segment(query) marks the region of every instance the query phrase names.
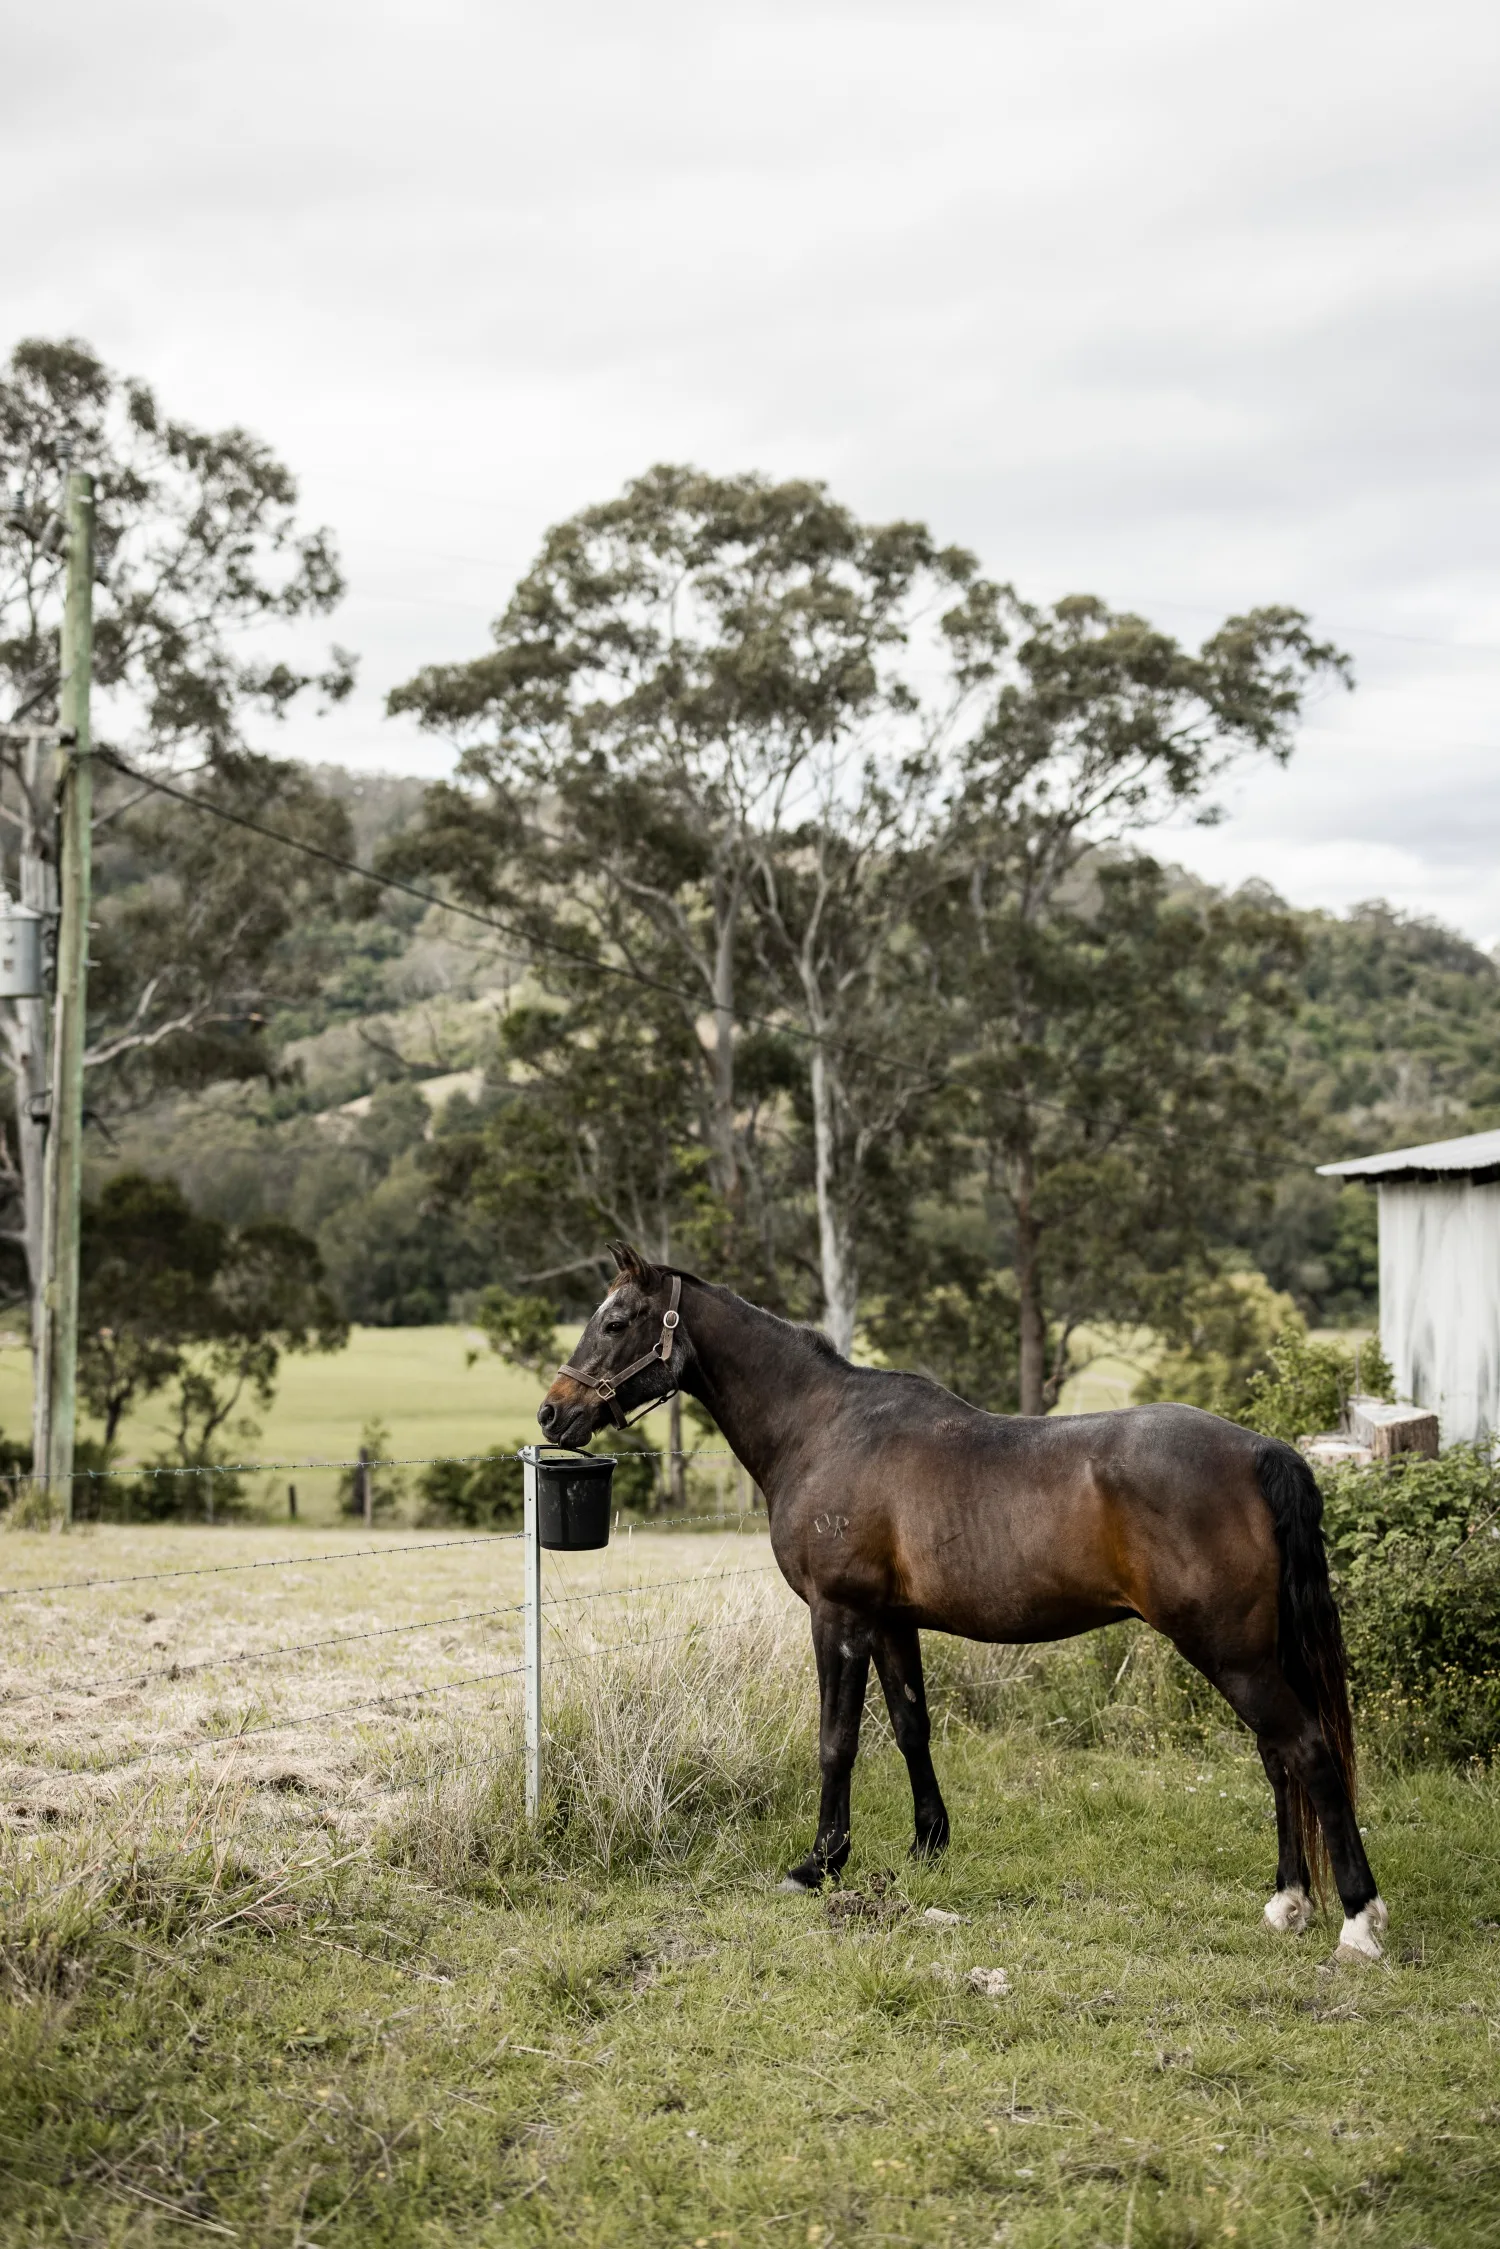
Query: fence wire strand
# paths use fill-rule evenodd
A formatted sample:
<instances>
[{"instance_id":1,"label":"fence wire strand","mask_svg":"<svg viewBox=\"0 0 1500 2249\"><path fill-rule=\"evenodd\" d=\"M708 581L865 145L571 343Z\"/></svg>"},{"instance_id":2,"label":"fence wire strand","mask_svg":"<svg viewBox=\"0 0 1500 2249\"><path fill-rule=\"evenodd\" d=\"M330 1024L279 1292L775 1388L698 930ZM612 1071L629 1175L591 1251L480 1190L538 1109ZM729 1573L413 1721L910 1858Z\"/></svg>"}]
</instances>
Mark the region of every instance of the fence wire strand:
<instances>
[{"instance_id":1,"label":"fence wire strand","mask_svg":"<svg viewBox=\"0 0 1500 2249\"><path fill-rule=\"evenodd\" d=\"M522 1538L523 1532L482 1533L467 1538L411 1542L398 1547L359 1549L309 1556L283 1556L247 1562L197 1566L167 1571L133 1573L116 1577L41 1582L32 1586L23 1585L0 1588L0 1600L36 1594L107 1588L207 1575L231 1574L284 1567L303 1567L369 1558L382 1559L399 1553L424 1552L481 1544L492 1545Z\"/></svg>"},{"instance_id":2,"label":"fence wire strand","mask_svg":"<svg viewBox=\"0 0 1500 2249\"><path fill-rule=\"evenodd\" d=\"M0 1712L59 1697L93 1699L103 1694L144 1686L155 1680L178 1681L204 1672L229 1669L428 1630L522 1614L526 1605L524 1601L358 1632L326 1636L315 1640L226 1655L184 1659L86 1683L58 1682L0 1699ZM720 1572L696 1572L671 1579L550 1596L544 1607L560 1607L763 1573L776 1565Z\"/></svg>"},{"instance_id":3,"label":"fence wire strand","mask_svg":"<svg viewBox=\"0 0 1500 2249\"><path fill-rule=\"evenodd\" d=\"M110 1578L90 1578L0 1587L0 1599L82 1590L101 1589L207 1575L229 1574L283 1567L303 1567L361 1559L382 1559L392 1555L477 1545L496 1545L520 1540L524 1534L518 1531L481 1533L459 1539L434 1539L381 1548L368 1548L305 1556L282 1556L247 1562L197 1566L175 1570L133 1573ZM725 1511L715 1514L657 1518L621 1526L628 1533L668 1533L730 1523L754 1529L766 1528L766 1518L757 1518L751 1511Z\"/></svg>"},{"instance_id":4,"label":"fence wire strand","mask_svg":"<svg viewBox=\"0 0 1500 2249\"><path fill-rule=\"evenodd\" d=\"M321 1654L344 1647L521 1616L525 1600L262 1648L189 1658L96 1679L23 1688L0 1702L0 1714L62 1697L94 1704L101 1696L224 1671ZM187 1759L242 1744L517 1678L526 1668L518 1662L408 1689L387 1689L314 1711L233 1725L229 1732L191 1742L149 1740L105 1764L72 1766L70 1772L93 1777L117 1774L162 1758ZM0 1601L215 1577L519 1543L522 1531L489 1532L374 1546L0 1587ZM546 1593L540 1615L567 1662L583 1662L685 1640L700 1634L716 1620L707 1616L679 1629L585 1648L569 1643L557 1618L561 1610L585 1611L599 1602L642 1599L691 1586L708 1587L733 1579L773 1574L775 1563L722 1570L694 1570L663 1578ZM679 1516L665 1514L623 1524L617 1513L614 1528L625 1533L626 1551L635 1536L730 1528L739 1533L769 1528L766 1514L738 1508ZM206 1476L357 1467L360 1462L310 1459L143 1471L84 1471L77 1480L134 1475ZM487 1453L374 1463L369 1466L479 1465L520 1456ZM663 1451L635 1457L733 1460L729 1451L682 1454Z\"/></svg>"}]
</instances>

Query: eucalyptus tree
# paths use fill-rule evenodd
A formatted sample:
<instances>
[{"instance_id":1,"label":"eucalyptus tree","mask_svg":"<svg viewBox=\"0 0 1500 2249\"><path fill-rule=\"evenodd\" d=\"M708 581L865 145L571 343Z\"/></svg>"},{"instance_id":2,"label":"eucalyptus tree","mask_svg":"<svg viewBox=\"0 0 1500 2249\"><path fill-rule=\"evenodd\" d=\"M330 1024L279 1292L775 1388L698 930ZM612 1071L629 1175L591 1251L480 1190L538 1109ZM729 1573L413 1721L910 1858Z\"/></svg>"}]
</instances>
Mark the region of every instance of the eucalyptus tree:
<instances>
[{"instance_id":1,"label":"eucalyptus tree","mask_svg":"<svg viewBox=\"0 0 1500 2249\"><path fill-rule=\"evenodd\" d=\"M789 837L805 833L817 764L883 713L907 712L914 700L900 669L912 614L930 588L966 580L973 565L913 523L866 527L816 484L657 467L612 500L557 525L493 629L493 649L468 663L430 668L391 695L390 705L460 743L457 778L430 792L422 830L403 847L401 863L445 871L465 898L505 909L531 939L624 966L672 993L694 1035L697 1125L711 1184L728 1209L768 1227L767 1202L736 1079L748 1021L765 1009L751 895Z\"/></svg>"},{"instance_id":2,"label":"eucalyptus tree","mask_svg":"<svg viewBox=\"0 0 1500 2249\"><path fill-rule=\"evenodd\" d=\"M1252 758L1287 759L1310 684L1348 679L1347 660L1290 608L1268 608L1231 618L1196 651L1090 596L1033 608L1006 589L978 587L949 621L956 670L987 705L959 758L944 849L948 879L927 934L943 957L986 1192L998 1206L1016 1283L1021 1411L1043 1412L1065 1372L1067 1334L1079 1318L1169 1316L1174 1281L1245 1192L1274 1173L1294 1112L1277 1076L1274 1025L1298 943L1289 919L1250 899L1198 909L1173 899L1161 870L1139 856L1139 836L1173 813L1213 819L1211 790L1233 765Z\"/></svg>"},{"instance_id":3,"label":"eucalyptus tree","mask_svg":"<svg viewBox=\"0 0 1500 2249\"><path fill-rule=\"evenodd\" d=\"M299 527L293 476L264 444L239 427L209 433L166 415L148 385L113 373L84 343L32 340L18 344L0 378L0 722L14 728L56 724L63 567L58 515L67 466L88 466L96 476L95 743L153 778L184 777L223 808L262 813L337 848L341 818L299 774L248 754L243 731L252 714L277 718L308 693L338 700L352 685L351 658L336 648L323 668L308 671L265 649L256 629L324 615L341 598L342 582L330 534ZM226 838L185 808L144 813L150 793L115 779L98 790L100 836L114 856L100 865L101 904L86 1067L96 1074L90 1105L100 1108L99 1072L161 1080L180 1065L189 1078L265 1065L261 1030L269 959L313 884L288 854ZM39 1270L42 1156L48 1086L48 1010L41 1000L19 1000L2 1011L15 1108L0 1163L17 1214L9 1235L33 1278ZM52 753L31 744L5 750L0 806L24 902L47 915L57 904ZM131 890L128 905L109 897L113 886Z\"/></svg>"},{"instance_id":4,"label":"eucalyptus tree","mask_svg":"<svg viewBox=\"0 0 1500 2249\"><path fill-rule=\"evenodd\" d=\"M480 1112L457 1129L439 1131L424 1152L439 1209L459 1209L486 1231L497 1275L476 1306L478 1322L500 1355L536 1373L556 1364L554 1330L560 1316L592 1310L608 1265L601 1244L623 1234L646 1245L655 1257L722 1267L733 1259L730 1213L708 1177L709 1153L690 1129L698 1077L695 1027L661 994L642 992L630 1007L580 970L570 997L513 1007L502 1022ZM679 1501L684 1495L680 1402L670 1406L671 1487Z\"/></svg>"}]
</instances>

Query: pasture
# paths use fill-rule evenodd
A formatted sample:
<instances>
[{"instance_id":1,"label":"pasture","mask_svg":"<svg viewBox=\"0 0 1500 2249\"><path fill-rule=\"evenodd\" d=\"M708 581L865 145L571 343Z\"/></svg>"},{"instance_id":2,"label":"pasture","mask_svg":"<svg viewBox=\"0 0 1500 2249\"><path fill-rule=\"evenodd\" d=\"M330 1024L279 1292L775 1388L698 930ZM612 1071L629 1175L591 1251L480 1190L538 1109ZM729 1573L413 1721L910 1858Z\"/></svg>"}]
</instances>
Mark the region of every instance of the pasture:
<instances>
[{"instance_id":1,"label":"pasture","mask_svg":"<svg viewBox=\"0 0 1500 2249\"><path fill-rule=\"evenodd\" d=\"M364 1423L375 1414L387 1425L393 1457L422 1460L440 1454L478 1454L497 1444L509 1448L536 1438L534 1413L543 1385L497 1358L478 1335L458 1325L418 1328L354 1328L348 1348L334 1354L287 1357L282 1361L275 1398L253 1440L230 1439L229 1457L273 1461L353 1458ZM288 1480L297 1484L300 1520L329 1523L336 1519L336 1470L275 1471L246 1480L251 1503L275 1515L286 1515ZM13 1436L30 1435L30 1352L16 1339L0 1350L0 1429ZM150 1399L121 1426L120 1457L128 1465L169 1452L170 1429L165 1400ZM98 1433L86 1416L79 1421L82 1431Z\"/></svg>"},{"instance_id":2,"label":"pasture","mask_svg":"<svg viewBox=\"0 0 1500 2249\"><path fill-rule=\"evenodd\" d=\"M0 1540L6 1587L299 1556L301 1562L5 1602L0 2237L10 2244L512 2245L1088 2244L1500 2243L1500 1804L1493 1775L1371 1773L1361 1814L1394 1922L1384 1965L1335 1966L1326 1918L1300 1943L1259 1926L1273 1858L1268 1791L1247 1739L1193 1704L1167 1722L1155 1647L1115 1632L1033 1658L939 1642L929 1648L939 1760L956 1839L936 1867L906 1860L910 1796L877 1701L869 1703L849 1875L831 1899L783 1897L774 1883L812 1833L816 1733L804 1614L770 1570L762 1533L646 1533L549 1567L549 1791L537 1833L520 1816L514 1682L506 1677L421 1701L400 1696L516 1661L518 1594L518 1547L375 1532L386 1558L313 1565L326 1533L111 1529ZM238 1668L223 1658L364 1631L384 1636ZM593 1603L565 1598L651 1580L663 1591ZM976 1989L972 1969L1004 1969L1008 1992Z\"/></svg>"}]
</instances>

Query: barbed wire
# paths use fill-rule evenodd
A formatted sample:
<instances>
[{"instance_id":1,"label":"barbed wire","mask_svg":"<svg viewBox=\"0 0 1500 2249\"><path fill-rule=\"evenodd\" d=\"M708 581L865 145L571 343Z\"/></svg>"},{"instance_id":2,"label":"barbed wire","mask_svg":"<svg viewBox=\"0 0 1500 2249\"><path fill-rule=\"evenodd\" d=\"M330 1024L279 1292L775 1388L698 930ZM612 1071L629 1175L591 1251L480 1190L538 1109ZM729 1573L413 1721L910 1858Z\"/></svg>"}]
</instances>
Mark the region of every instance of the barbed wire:
<instances>
[{"instance_id":1,"label":"barbed wire","mask_svg":"<svg viewBox=\"0 0 1500 2249\"><path fill-rule=\"evenodd\" d=\"M238 1726L220 1736L191 1743L148 1742L125 1757L104 1764L75 1767L73 1773L102 1778L159 1757L191 1757L203 1752L211 1753L280 1732L300 1730L350 1714L433 1698L442 1694L520 1676L527 1666L517 1663L413 1689L387 1690L312 1712L265 1721L252 1726ZM770 1573L774 1563L756 1569L709 1573L630 1587L594 1589L576 1596L564 1596L545 1604L543 1610L575 1601L658 1590L665 1586L687 1584L710 1585L731 1577ZM712 1619L700 1618L679 1630L585 1649L564 1645L569 1660L584 1661L693 1637L705 1630Z\"/></svg>"},{"instance_id":2,"label":"barbed wire","mask_svg":"<svg viewBox=\"0 0 1500 2249\"><path fill-rule=\"evenodd\" d=\"M63 1682L27 1691L0 1702L0 1713L27 1703L69 1696L89 1699L126 1688L143 1686L158 1678L172 1682L207 1671L227 1669L384 1638L519 1613L525 1606L524 1602L352 1633L333 1635L304 1643L284 1644L261 1650L182 1660L84 1684Z\"/></svg>"},{"instance_id":3,"label":"barbed wire","mask_svg":"<svg viewBox=\"0 0 1500 2249\"><path fill-rule=\"evenodd\" d=\"M223 1735L188 1744L150 1743L125 1758L106 1765L74 1768L81 1772L101 1776L120 1771L154 1756L190 1756L206 1750L213 1751L272 1733L297 1730L347 1714L426 1698L465 1687L521 1675L525 1668L523 1663L488 1672L469 1674L453 1680L411 1690L390 1690L315 1712L246 1727L238 1727Z\"/></svg>"},{"instance_id":4,"label":"barbed wire","mask_svg":"<svg viewBox=\"0 0 1500 2249\"><path fill-rule=\"evenodd\" d=\"M104 1589L206 1575L233 1574L254 1570L301 1567L418 1552L426 1553L479 1544L494 1545L518 1541L525 1535L520 1531L490 1531L463 1538L421 1540L392 1547L360 1549L307 1556L287 1556L162 1571L132 1573L110 1578L89 1578L0 1587L0 1600L80 1590ZM668 1533L728 1523L757 1528L766 1527L767 1517L757 1518L752 1509L679 1517L666 1516L628 1524L615 1523L627 1533Z\"/></svg>"},{"instance_id":5,"label":"barbed wire","mask_svg":"<svg viewBox=\"0 0 1500 2249\"><path fill-rule=\"evenodd\" d=\"M107 1588L207 1575L232 1574L275 1568L310 1566L368 1558L382 1559L401 1553L438 1551L448 1548L505 1543L523 1538L523 1532L485 1532L464 1538L417 1541L397 1547L351 1550L311 1556L287 1556L162 1571L132 1573L111 1578L88 1578L0 1588L0 1600L35 1594Z\"/></svg>"},{"instance_id":6,"label":"barbed wire","mask_svg":"<svg viewBox=\"0 0 1500 2249\"><path fill-rule=\"evenodd\" d=\"M344 1458L309 1457L296 1459L200 1464L148 1464L106 1469L76 1468L65 1478L49 1476L40 1471L16 1469L0 1472L0 1482L12 1484L46 1484L239 1475L364 1468L372 1470L450 1465L491 1465L522 1460L522 1454L494 1449L477 1455ZM688 1464L707 1459L738 1460L728 1448L678 1449L631 1447L617 1454L587 1455L581 1457L611 1457L621 1462L633 1459L680 1460Z\"/></svg>"},{"instance_id":7,"label":"barbed wire","mask_svg":"<svg viewBox=\"0 0 1500 2249\"><path fill-rule=\"evenodd\" d=\"M304 1643L282 1644L266 1649L180 1660L86 1683L59 1682L31 1689L0 1700L0 1714L30 1703L64 1697L91 1698L161 1679L173 1682L205 1671L226 1669L407 1634L524 1613L525 1601L357 1632L326 1636ZM764 1573L777 1565L766 1564L733 1571L688 1573L670 1579L549 1596L542 1608L567 1606Z\"/></svg>"}]
</instances>

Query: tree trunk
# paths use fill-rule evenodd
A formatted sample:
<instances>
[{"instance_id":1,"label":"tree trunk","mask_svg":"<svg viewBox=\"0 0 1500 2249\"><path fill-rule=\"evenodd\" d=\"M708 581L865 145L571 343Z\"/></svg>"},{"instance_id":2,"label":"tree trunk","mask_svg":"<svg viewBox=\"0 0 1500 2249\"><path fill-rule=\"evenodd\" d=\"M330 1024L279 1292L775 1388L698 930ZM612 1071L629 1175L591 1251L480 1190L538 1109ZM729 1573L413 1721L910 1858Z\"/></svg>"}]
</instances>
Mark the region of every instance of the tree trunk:
<instances>
[{"instance_id":1,"label":"tree trunk","mask_svg":"<svg viewBox=\"0 0 1500 2249\"><path fill-rule=\"evenodd\" d=\"M713 969L714 1028L711 1174L715 1190L734 1208L743 1199L735 1128L734 977L734 949L739 913L741 882L737 874L728 884L715 883L715 951Z\"/></svg>"},{"instance_id":2,"label":"tree trunk","mask_svg":"<svg viewBox=\"0 0 1500 2249\"><path fill-rule=\"evenodd\" d=\"M1034 1168L1030 1146L1025 1147L1018 1163L1015 1197L1016 1232L1015 1265L1019 1296L1019 1411L1024 1415L1041 1415L1045 1412L1046 1350L1046 1324L1043 1298L1039 1232L1033 1214Z\"/></svg>"},{"instance_id":3,"label":"tree trunk","mask_svg":"<svg viewBox=\"0 0 1500 2249\"><path fill-rule=\"evenodd\" d=\"M842 1207L837 1173L836 1090L823 1046L819 1043L812 1048L810 1083L814 1127L815 1183L824 1307L824 1324L834 1345L847 1356L852 1350L858 1306L857 1265L848 1215Z\"/></svg>"},{"instance_id":4,"label":"tree trunk","mask_svg":"<svg viewBox=\"0 0 1500 2249\"><path fill-rule=\"evenodd\" d=\"M667 1481L671 1506L681 1509L686 1506L686 1463L684 1457L681 1400L679 1395L673 1394L669 1404L669 1475Z\"/></svg>"}]
</instances>

